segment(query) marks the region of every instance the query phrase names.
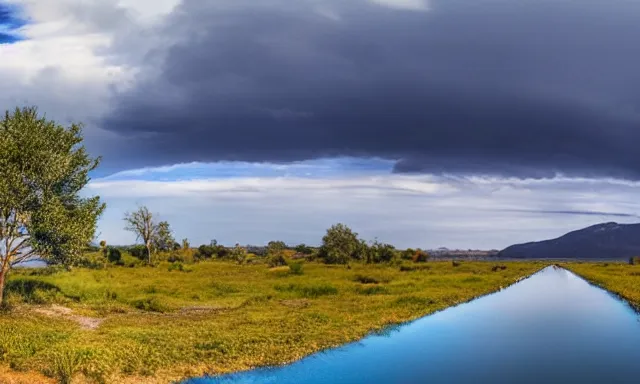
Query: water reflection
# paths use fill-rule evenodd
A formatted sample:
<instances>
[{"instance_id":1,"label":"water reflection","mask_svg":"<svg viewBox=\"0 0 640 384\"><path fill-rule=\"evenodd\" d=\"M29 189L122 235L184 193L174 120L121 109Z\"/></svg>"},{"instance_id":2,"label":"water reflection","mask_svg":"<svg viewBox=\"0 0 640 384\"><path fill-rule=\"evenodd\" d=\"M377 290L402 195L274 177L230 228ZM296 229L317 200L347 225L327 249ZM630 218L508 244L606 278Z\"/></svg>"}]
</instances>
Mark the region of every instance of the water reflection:
<instances>
[{"instance_id":1,"label":"water reflection","mask_svg":"<svg viewBox=\"0 0 640 384\"><path fill-rule=\"evenodd\" d=\"M188 384L242 383L316 384L335 383L344 384L401 383L640 383L640 326L637 315L629 306L564 269L550 267L527 279L498 293L426 317L384 335L373 335L359 342L315 355L285 367L258 370L215 378L191 379Z\"/></svg>"}]
</instances>

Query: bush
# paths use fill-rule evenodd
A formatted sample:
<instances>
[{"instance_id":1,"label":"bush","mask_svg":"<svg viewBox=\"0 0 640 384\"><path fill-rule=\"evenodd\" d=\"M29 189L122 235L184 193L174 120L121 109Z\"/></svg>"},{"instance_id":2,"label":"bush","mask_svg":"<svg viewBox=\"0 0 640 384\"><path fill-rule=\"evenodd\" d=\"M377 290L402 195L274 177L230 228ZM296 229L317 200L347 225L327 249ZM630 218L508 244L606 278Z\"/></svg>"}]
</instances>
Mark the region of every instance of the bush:
<instances>
[{"instance_id":1,"label":"bush","mask_svg":"<svg viewBox=\"0 0 640 384\"><path fill-rule=\"evenodd\" d=\"M165 306L156 298L147 298L145 299L137 300L132 303L135 308L146 311L153 312L159 312L161 313L167 310Z\"/></svg>"},{"instance_id":2,"label":"bush","mask_svg":"<svg viewBox=\"0 0 640 384\"><path fill-rule=\"evenodd\" d=\"M301 262L293 262L289 264L290 272L293 275L302 275L304 274L303 267L303 263Z\"/></svg>"},{"instance_id":3,"label":"bush","mask_svg":"<svg viewBox=\"0 0 640 384\"><path fill-rule=\"evenodd\" d=\"M413 260L413 258L415 254L415 250L410 248L401 253L401 258L404 260Z\"/></svg>"},{"instance_id":4,"label":"bush","mask_svg":"<svg viewBox=\"0 0 640 384\"><path fill-rule=\"evenodd\" d=\"M429 255L424 251L420 249L417 249L414 253L412 260L415 262L427 262L429 258Z\"/></svg>"},{"instance_id":5,"label":"bush","mask_svg":"<svg viewBox=\"0 0 640 384\"><path fill-rule=\"evenodd\" d=\"M452 265L453 267L457 267L461 265L461 262L456 261L452 261Z\"/></svg>"},{"instance_id":6,"label":"bush","mask_svg":"<svg viewBox=\"0 0 640 384\"><path fill-rule=\"evenodd\" d=\"M231 258L241 265L242 263L243 265L247 258L247 253L246 249L242 247L238 244L236 244L236 245L231 251Z\"/></svg>"},{"instance_id":7,"label":"bush","mask_svg":"<svg viewBox=\"0 0 640 384\"><path fill-rule=\"evenodd\" d=\"M357 293L363 295L372 295L383 294L387 294L389 293L387 289L383 286L379 286L375 285L377 286L369 286L363 287L361 286L357 288Z\"/></svg>"},{"instance_id":8,"label":"bush","mask_svg":"<svg viewBox=\"0 0 640 384\"><path fill-rule=\"evenodd\" d=\"M363 284L379 284L379 282L376 278L368 276L358 275L356 275L354 279L354 281L359 282Z\"/></svg>"},{"instance_id":9,"label":"bush","mask_svg":"<svg viewBox=\"0 0 640 384\"><path fill-rule=\"evenodd\" d=\"M168 269L169 272L176 271L184 271L184 267L182 263L181 262L177 262L171 264Z\"/></svg>"},{"instance_id":10,"label":"bush","mask_svg":"<svg viewBox=\"0 0 640 384\"><path fill-rule=\"evenodd\" d=\"M113 263L117 263L121 261L122 257L120 250L112 247L108 249L107 255L109 262Z\"/></svg>"},{"instance_id":11,"label":"bush","mask_svg":"<svg viewBox=\"0 0 640 384\"><path fill-rule=\"evenodd\" d=\"M507 266L503 265L497 265L493 267L492 268L492 272L496 272L500 270L506 270L507 268Z\"/></svg>"},{"instance_id":12,"label":"bush","mask_svg":"<svg viewBox=\"0 0 640 384\"><path fill-rule=\"evenodd\" d=\"M136 245L128 248L128 252L134 257L140 260L146 261L148 259L148 255L146 247L143 245Z\"/></svg>"},{"instance_id":13,"label":"bush","mask_svg":"<svg viewBox=\"0 0 640 384\"><path fill-rule=\"evenodd\" d=\"M268 266L271 268L283 266L286 266L287 264L285 257L281 254L275 254L277 255L272 255L268 257L267 262Z\"/></svg>"},{"instance_id":14,"label":"bush","mask_svg":"<svg viewBox=\"0 0 640 384\"><path fill-rule=\"evenodd\" d=\"M396 255L395 249L392 245L388 244L380 243L375 241L370 249L371 257L371 261L375 263L388 262L392 261Z\"/></svg>"},{"instance_id":15,"label":"bush","mask_svg":"<svg viewBox=\"0 0 640 384\"><path fill-rule=\"evenodd\" d=\"M323 244L320 250L319 256L323 258L327 264L347 264L351 258L356 257L357 259L357 252L361 244L357 237L357 233L353 232L350 228L343 224L336 224L327 230L326 234L323 238Z\"/></svg>"},{"instance_id":16,"label":"bush","mask_svg":"<svg viewBox=\"0 0 640 384\"><path fill-rule=\"evenodd\" d=\"M313 249L310 247L304 244L301 244L295 247L295 249L296 252L306 255L309 255L313 254Z\"/></svg>"},{"instance_id":17,"label":"bush","mask_svg":"<svg viewBox=\"0 0 640 384\"><path fill-rule=\"evenodd\" d=\"M629 261L629 264L632 265L640 265L640 257L631 257Z\"/></svg>"}]
</instances>

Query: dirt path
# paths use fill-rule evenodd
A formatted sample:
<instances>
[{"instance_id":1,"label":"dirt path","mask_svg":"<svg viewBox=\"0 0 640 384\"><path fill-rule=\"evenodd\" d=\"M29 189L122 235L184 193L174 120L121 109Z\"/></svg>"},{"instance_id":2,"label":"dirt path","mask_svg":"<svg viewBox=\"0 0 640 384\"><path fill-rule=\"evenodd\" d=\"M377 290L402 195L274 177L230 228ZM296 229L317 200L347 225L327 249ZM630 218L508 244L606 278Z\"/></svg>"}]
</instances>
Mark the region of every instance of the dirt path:
<instances>
[{"instance_id":1,"label":"dirt path","mask_svg":"<svg viewBox=\"0 0 640 384\"><path fill-rule=\"evenodd\" d=\"M49 307L43 307L32 309L36 312L40 314L52 317L64 318L75 322L80 325L81 328L87 330L96 330L105 319L103 318L97 318L75 315L73 314L73 310L69 308L54 304Z\"/></svg>"}]
</instances>

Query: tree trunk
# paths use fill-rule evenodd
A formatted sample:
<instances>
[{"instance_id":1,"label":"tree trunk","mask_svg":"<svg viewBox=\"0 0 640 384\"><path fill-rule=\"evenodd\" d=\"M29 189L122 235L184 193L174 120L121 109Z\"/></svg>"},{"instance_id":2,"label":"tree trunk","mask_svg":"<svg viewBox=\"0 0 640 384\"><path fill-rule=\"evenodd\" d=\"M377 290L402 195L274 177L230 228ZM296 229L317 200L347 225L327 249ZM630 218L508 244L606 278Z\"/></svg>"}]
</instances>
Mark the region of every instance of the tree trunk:
<instances>
[{"instance_id":1,"label":"tree trunk","mask_svg":"<svg viewBox=\"0 0 640 384\"><path fill-rule=\"evenodd\" d=\"M4 292L6 280L7 273L8 271L3 268L0 268L0 305L4 305Z\"/></svg>"},{"instance_id":2,"label":"tree trunk","mask_svg":"<svg viewBox=\"0 0 640 384\"><path fill-rule=\"evenodd\" d=\"M146 245L147 249L148 257L148 264L151 265L151 249L150 244L147 243Z\"/></svg>"}]
</instances>

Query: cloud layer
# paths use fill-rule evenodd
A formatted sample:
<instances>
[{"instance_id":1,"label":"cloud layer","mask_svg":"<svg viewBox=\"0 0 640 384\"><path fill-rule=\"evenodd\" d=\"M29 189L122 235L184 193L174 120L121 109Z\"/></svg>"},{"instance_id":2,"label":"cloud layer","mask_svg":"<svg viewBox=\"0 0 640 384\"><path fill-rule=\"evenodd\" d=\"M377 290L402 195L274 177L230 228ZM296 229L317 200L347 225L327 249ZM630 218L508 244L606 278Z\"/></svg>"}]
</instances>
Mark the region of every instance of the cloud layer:
<instances>
[{"instance_id":1,"label":"cloud layer","mask_svg":"<svg viewBox=\"0 0 640 384\"><path fill-rule=\"evenodd\" d=\"M305 173L296 173L300 166L285 166L274 164L263 164L260 176L243 175L236 166L230 168L236 177L205 176L202 172L206 165L188 164L168 168L140 170L93 181L86 192L99 195L107 201L109 207L100 225L101 237L112 243L131 243L135 239L123 230L122 213L144 203L172 224L178 238L188 237L193 244L207 243L214 238L225 244L263 244L277 238L292 244L298 243L319 244L326 228L337 222L343 222L351 226L366 239L390 242L399 247L501 248L516 243L559 236L571 230L602 222L635 222L640 214L640 204L637 199L640 184L633 182L571 178L533 179L504 179L481 177L447 177L389 174L382 170L363 173L358 166L345 167L340 173L325 173L325 164L304 164ZM181 180L162 179L157 175L168 173L192 176ZM216 165L213 173L220 175L222 166Z\"/></svg>"},{"instance_id":2,"label":"cloud layer","mask_svg":"<svg viewBox=\"0 0 640 384\"><path fill-rule=\"evenodd\" d=\"M134 164L167 164L176 162L229 160L285 162L334 155L375 156L399 160L396 172L491 174L525 177L550 177L557 173L584 176L611 176L637 179L640 175L640 154L635 143L640 142L640 54L636 40L640 33L640 2L619 0L554 1L548 0L503 0L363 1L256 1L241 0L209 2L184 0L156 30L163 43L145 64L154 70L137 78L132 88L113 96L113 108L102 122L104 128L122 136L145 141L145 145L130 148L125 160Z\"/></svg>"}]
</instances>

